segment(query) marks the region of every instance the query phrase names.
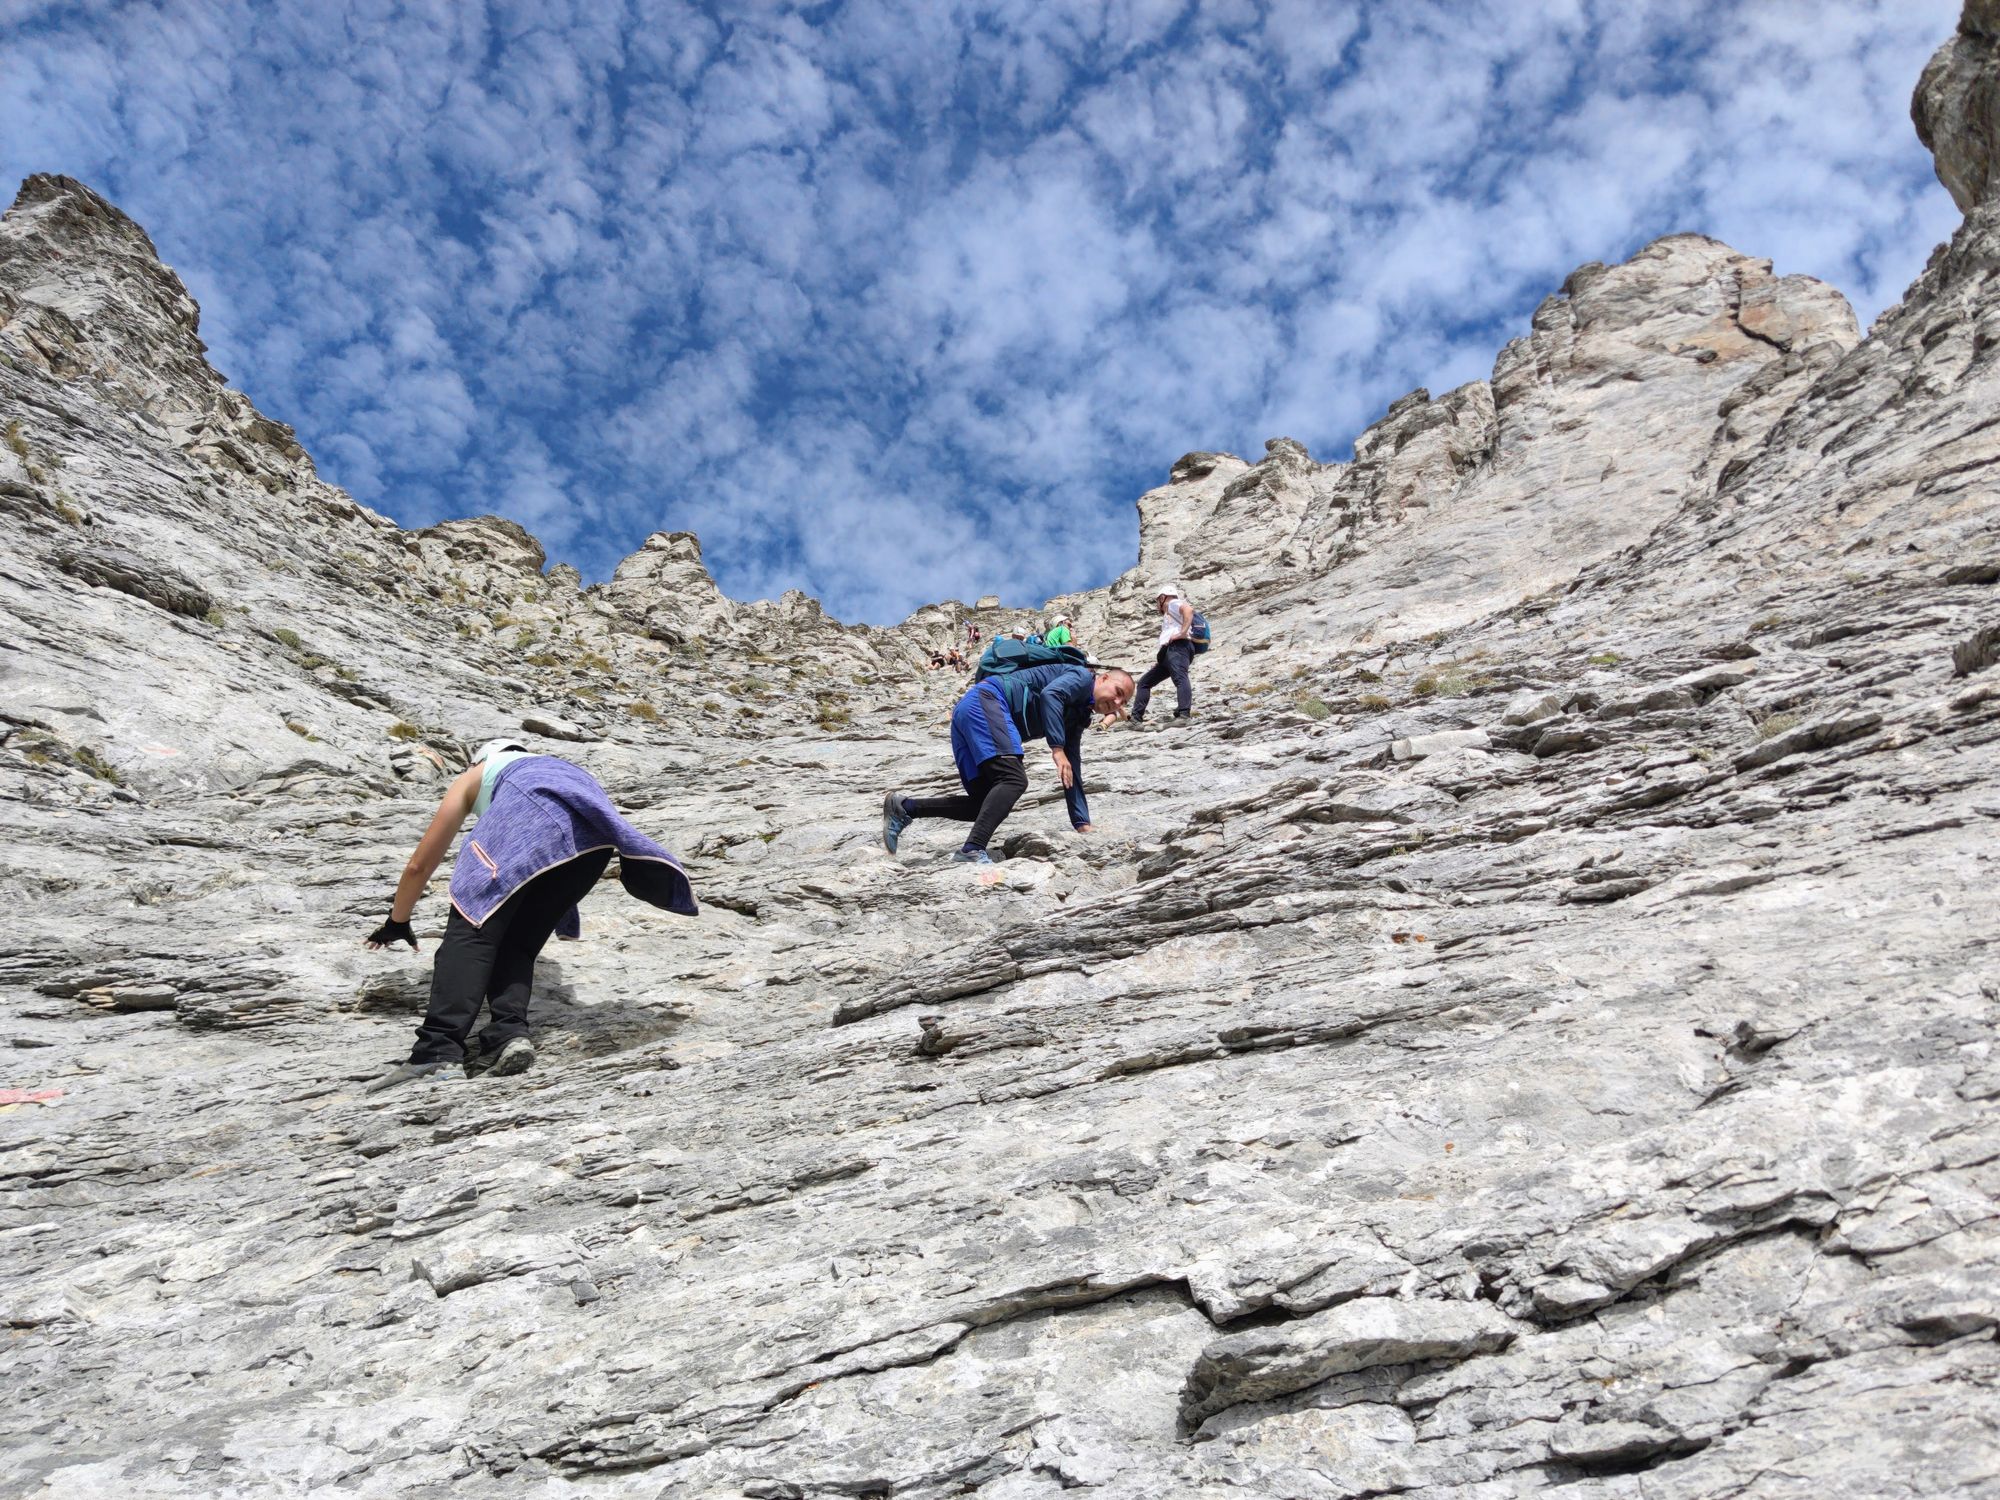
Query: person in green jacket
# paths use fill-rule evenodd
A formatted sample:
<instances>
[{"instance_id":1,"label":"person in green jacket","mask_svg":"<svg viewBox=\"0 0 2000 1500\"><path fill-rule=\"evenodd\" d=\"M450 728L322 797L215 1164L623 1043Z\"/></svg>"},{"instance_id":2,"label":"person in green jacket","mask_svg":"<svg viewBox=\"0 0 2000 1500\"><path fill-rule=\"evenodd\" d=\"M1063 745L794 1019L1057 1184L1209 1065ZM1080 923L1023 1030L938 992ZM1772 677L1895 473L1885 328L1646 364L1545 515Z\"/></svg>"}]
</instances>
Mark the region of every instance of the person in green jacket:
<instances>
[{"instance_id":1,"label":"person in green jacket","mask_svg":"<svg viewBox=\"0 0 2000 1500\"><path fill-rule=\"evenodd\" d=\"M1058 615L1051 629L1043 637L1044 644L1051 646L1065 646L1074 644L1070 617L1066 615Z\"/></svg>"}]
</instances>

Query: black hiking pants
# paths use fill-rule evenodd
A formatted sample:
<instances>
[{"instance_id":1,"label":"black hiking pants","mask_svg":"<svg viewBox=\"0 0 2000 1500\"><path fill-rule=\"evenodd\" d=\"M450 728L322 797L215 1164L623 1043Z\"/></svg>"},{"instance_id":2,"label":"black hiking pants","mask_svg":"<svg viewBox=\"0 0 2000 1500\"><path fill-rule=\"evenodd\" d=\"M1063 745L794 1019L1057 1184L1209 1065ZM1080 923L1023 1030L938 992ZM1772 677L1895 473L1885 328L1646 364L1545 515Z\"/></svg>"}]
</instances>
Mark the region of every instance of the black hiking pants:
<instances>
[{"instance_id":1,"label":"black hiking pants","mask_svg":"<svg viewBox=\"0 0 2000 1500\"><path fill-rule=\"evenodd\" d=\"M1174 683L1176 698L1175 718L1187 718L1191 710L1192 692L1189 672L1194 652L1192 642L1182 640L1170 642L1159 648L1155 663L1138 679L1130 717L1136 722L1144 718L1153 687L1170 677Z\"/></svg>"},{"instance_id":2,"label":"black hiking pants","mask_svg":"<svg viewBox=\"0 0 2000 1500\"><path fill-rule=\"evenodd\" d=\"M937 798L905 798L906 807L913 818L933 817L972 823L964 847L985 849L995 831L1028 788L1022 756L999 754L982 762L968 791L962 795Z\"/></svg>"},{"instance_id":3,"label":"black hiking pants","mask_svg":"<svg viewBox=\"0 0 2000 1500\"><path fill-rule=\"evenodd\" d=\"M456 1062L465 1056L466 1042L484 1001L489 1005L492 1019L480 1036L480 1051L491 1053L513 1038L527 1035L530 996L536 958L566 912L587 894L608 865L612 851L602 848L547 870L520 887L478 928L454 908L435 958L429 1005L410 1062Z\"/></svg>"}]
</instances>

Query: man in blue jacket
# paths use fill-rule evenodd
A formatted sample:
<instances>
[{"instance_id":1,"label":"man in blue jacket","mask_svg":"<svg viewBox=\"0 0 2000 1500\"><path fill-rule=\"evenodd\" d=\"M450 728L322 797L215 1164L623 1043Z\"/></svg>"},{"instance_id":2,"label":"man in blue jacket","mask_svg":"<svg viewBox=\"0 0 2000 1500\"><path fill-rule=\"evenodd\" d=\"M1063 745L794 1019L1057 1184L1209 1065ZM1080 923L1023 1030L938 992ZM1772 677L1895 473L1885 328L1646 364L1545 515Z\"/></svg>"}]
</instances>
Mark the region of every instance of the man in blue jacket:
<instances>
[{"instance_id":1,"label":"man in blue jacket","mask_svg":"<svg viewBox=\"0 0 2000 1500\"><path fill-rule=\"evenodd\" d=\"M986 848L994 832L1026 789L1023 740L1045 740L1060 779L1073 828L1086 834L1092 827L1082 776L1081 740L1093 714L1120 718L1136 689L1131 675L1119 669L1096 671L1080 665L1054 664L1021 669L981 681L961 697L952 714L951 744L964 795L914 799L894 790L884 799L883 845L894 855L902 833L915 818L937 817L973 824L955 861L984 864L993 863Z\"/></svg>"}]
</instances>

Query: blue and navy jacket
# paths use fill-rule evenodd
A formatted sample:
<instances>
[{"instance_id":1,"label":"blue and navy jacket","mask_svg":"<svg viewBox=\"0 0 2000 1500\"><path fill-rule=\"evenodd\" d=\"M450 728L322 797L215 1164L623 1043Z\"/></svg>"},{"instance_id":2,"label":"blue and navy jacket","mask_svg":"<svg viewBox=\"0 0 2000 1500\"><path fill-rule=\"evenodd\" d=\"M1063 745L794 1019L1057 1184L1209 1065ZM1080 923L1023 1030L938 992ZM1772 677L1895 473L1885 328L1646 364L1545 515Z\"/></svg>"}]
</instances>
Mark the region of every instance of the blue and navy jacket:
<instances>
[{"instance_id":1,"label":"blue and navy jacket","mask_svg":"<svg viewBox=\"0 0 2000 1500\"><path fill-rule=\"evenodd\" d=\"M1006 699L1009 712L1024 739L1040 738L1053 748L1062 747L1072 767L1074 786L1065 790L1065 799L1072 826L1091 821L1084 789L1081 744L1094 712L1095 673L1087 667L1054 664L1020 670L992 679Z\"/></svg>"}]
</instances>

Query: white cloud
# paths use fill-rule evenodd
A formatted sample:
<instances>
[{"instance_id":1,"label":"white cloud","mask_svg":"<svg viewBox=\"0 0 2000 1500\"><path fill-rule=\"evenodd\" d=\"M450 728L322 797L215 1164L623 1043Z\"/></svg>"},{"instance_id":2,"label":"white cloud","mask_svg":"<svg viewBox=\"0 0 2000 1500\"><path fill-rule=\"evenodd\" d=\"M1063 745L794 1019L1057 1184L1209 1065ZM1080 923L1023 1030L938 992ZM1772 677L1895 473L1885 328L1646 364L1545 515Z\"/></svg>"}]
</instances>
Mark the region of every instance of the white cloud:
<instances>
[{"instance_id":1,"label":"white cloud","mask_svg":"<svg viewBox=\"0 0 2000 1500\"><path fill-rule=\"evenodd\" d=\"M146 226L201 299L217 363L274 415L294 422L328 474L407 520L499 507L598 576L655 527L698 527L721 582L745 595L808 586L845 617L896 618L927 597L997 591L1019 601L1104 581L1131 561L1134 491L1189 447L1255 452L1281 430L1329 458L1403 390L1474 377L1577 262L1620 258L1659 233L1693 227L1841 286L1868 316L1897 296L1956 218L1906 120L1909 88L1956 20L1956 0L1423 0L1329 6L1314 0L857 0L808 12L777 2L710 12L681 0L172 0L135 6L16 4L0 34L0 171L63 170L100 186Z\"/></svg>"}]
</instances>

